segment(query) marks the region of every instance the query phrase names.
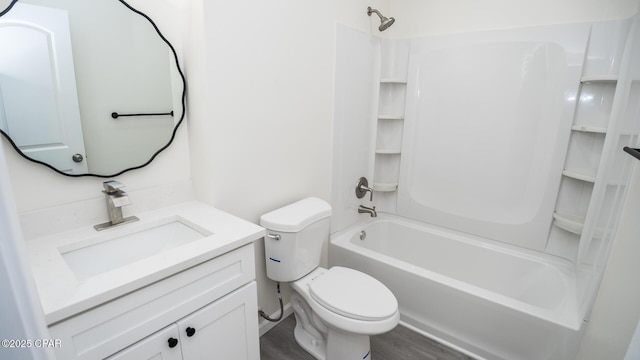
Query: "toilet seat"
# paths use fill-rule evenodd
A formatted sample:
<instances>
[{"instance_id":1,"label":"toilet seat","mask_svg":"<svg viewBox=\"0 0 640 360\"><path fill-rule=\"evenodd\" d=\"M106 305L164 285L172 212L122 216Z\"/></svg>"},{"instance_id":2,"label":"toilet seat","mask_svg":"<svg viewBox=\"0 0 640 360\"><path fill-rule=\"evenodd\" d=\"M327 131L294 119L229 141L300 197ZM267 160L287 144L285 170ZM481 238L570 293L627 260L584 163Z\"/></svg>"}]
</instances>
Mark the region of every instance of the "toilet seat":
<instances>
[{"instance_id":1,"label":"toilet seat","mask_svg":"<svg viewBox=\"0 0 640 360\"><path fill-rule=\"evenodd\" d=\"M309 292L311 296L318 304L335 313L351 319L370 321L377 321L387 319L397 314L398 304L396 298L386 286L376 279L364 273L351 269L337 266L331 268L309 285Z\"/></svg>"},{"instance_id":2,"label":"toilet seat","mask_svg":"<svg viewBox=\"0 0 640 360\"><path fill-rule=\"evenodd\" d=\"M384 333L394 328L398 323L400 315L397 305L397 300L389 301L388 304L392 303L396 305L392 310L393 314L386 318L377 320L362 320L342 315L322 304L311 295L311 288L313 284L320 280L335 267L328 270L319 267L299 280L289 283L293 291L292 298L297 294L301 296L319 319L328 326L339 330L343 332L365 335L376 335ZM362 302L372 301L378 294L373 293ZM348 284L344 281L336 280L333 284ZM333 290L332 292L344 294L345 293ZM325 297L319 296L325 299L325 304L328 304ZM360 312L351 310L356 314ZM339 274L344 272L339 272L333 274ZM381 306L381 308L386 308L386 306ZM330 282L327 286L331 286ZM321 291L317 289L316 292Z\"/></svg>"}]
</instances>

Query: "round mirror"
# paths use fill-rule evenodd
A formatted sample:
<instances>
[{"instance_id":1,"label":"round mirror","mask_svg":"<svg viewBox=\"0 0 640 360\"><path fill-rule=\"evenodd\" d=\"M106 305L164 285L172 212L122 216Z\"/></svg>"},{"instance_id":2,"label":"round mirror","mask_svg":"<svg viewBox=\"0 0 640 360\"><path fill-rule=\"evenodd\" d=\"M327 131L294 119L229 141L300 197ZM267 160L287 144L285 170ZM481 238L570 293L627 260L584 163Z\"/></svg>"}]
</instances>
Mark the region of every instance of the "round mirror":
<instances>
[{"instance_id":1,"label":"round mirror","mask_svg":"<svg viewBox=\"0 0 640 360\"><path fill-rule=\"evenodd\" d=\"M150 18L121 0L13 0L0 15L0 131L20 155L31 161L45 165L63 175L111 177L145 166L172 143L185 111L185 82L175 50Z\"/></svg>"}]
</instances>

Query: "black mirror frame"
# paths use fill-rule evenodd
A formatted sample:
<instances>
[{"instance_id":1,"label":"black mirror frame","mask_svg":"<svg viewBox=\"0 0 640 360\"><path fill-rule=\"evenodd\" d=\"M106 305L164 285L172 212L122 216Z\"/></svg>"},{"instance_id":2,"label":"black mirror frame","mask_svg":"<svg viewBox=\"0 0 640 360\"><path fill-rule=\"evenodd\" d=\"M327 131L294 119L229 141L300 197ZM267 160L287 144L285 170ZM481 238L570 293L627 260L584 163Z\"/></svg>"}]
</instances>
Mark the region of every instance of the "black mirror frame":
<instances>
[{"instance_id":1,"label":"black mirror frame","mask_svg":"<svg viewBox=\"0 0 640 360\"><path fill-rule=\"evenodd\" d=\"M128 168L113 174L107 175L94 174L90 173L80 174L72 174L66 173L57 169L51 165L39 160L33 159L24 154L10 137L10 136L0 129L0 133L4 136L16 151L20 155L29 161L43 165L49 168L59 174L69 177L82 177L91 176L101 178L111 178L133 170L139 169L148 165L163 151L171 145L175 138L177 131L184 119L186 111L186 79L180 66L178 56L174 48L161 32L153 20L147 15L131 6L123 0L117 0L130 10L146 19L153 27L159 36L168 46L173 54L177 69L183 84L183 88L181 98L181 104L182 112L179 120L174 127L171 137L167 143L153 154L148 161L140 165ZM7 13L20 0L12 0L5 10L0 11L0 17Z\"/></svg>"}]
</instances>

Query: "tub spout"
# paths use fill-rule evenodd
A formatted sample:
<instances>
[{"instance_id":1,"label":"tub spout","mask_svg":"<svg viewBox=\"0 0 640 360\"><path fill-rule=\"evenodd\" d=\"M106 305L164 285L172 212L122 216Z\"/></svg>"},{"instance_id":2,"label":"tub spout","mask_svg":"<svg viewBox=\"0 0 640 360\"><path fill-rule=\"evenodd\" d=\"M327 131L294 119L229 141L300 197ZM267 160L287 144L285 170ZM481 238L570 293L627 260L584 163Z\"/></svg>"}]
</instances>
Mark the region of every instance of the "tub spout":
<instances>
[{"instance_id":1,"label":"tub spout","mask_svg":"<svg viewBox=\"0 0 640 360\"><path fill-rule=\"evenodd\" d=\"M363 205L360 205L358 208L358 213L365 213L370 214L371 217L377 217L377 213L374 206L370 208Z\"/></svg>"}]
</instances>

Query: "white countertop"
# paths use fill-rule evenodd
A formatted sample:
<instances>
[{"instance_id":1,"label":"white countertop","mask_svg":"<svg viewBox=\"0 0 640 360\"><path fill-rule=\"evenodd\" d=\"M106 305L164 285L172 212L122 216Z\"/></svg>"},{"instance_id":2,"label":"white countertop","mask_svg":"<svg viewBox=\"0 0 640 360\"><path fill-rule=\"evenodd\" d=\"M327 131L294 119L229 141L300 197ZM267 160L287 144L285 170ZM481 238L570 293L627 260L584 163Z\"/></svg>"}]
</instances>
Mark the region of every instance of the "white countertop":
<instances>
[{"instance_id":1,"label":"white countertop","mask_svg":"<svg viewBox=\"0 0 640 360\"><path fill-rule=\"evenodd\" d=\"M135 215L139 221L97 232L92 225L35 239L27 242L27 250L32 273L35 280L46 321L49 325L113 299L252 242L264 236L265 229L257 225L231 215L199 202L188 202ZM153 223L178 216L213 234L198 240L97 275L84 280L78 280L61 255L60 248L68 248L78 241L107 239L115 234L128 233L143 229Z\"/></svg>"}]
</instances>

